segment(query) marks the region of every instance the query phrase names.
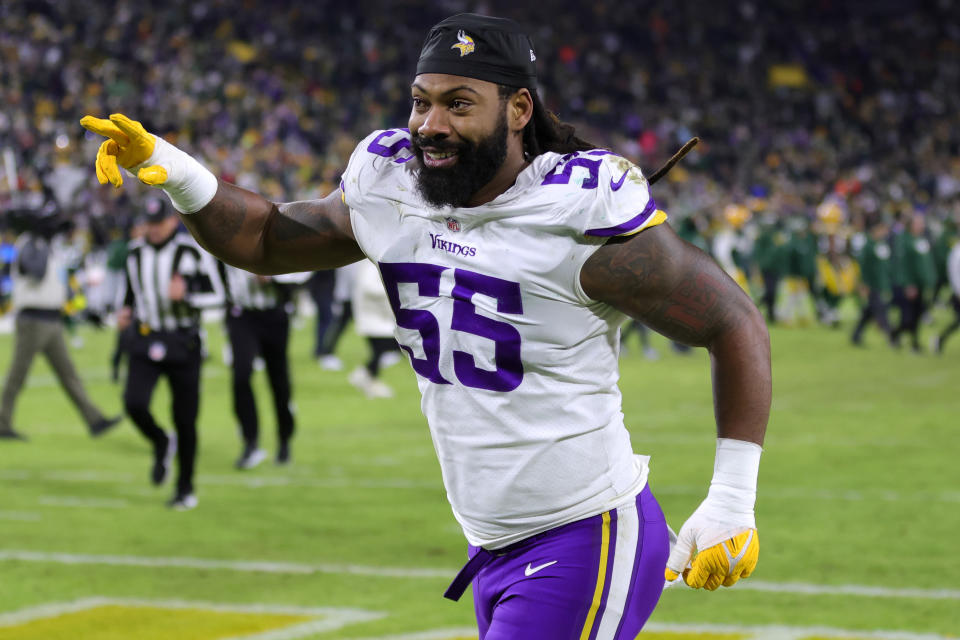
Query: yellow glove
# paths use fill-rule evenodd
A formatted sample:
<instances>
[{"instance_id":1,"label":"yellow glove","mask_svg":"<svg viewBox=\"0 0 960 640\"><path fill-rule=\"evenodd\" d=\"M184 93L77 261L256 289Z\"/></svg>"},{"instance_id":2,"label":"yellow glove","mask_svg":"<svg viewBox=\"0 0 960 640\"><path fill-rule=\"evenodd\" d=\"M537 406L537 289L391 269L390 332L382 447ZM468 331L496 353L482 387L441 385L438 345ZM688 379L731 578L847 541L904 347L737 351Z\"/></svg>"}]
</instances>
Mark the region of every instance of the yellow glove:
<instances>
[{"instance_id":1,"label":"yellow glove","mask_svg":"<svg viewBox=\"0 0 960 640\"><path fill-rule=\"evenodd\" d=\"M170 198L174 208L181 213L193 213L207 205L215 197L218 187L218 180L212 173L191 156L162 139L146 131L140 122L131 119L122 114L111 114L108 120L87 115L79 123L92 132L109 138L99 147L95 165L97 178L101 185L109 183L118 188L124 183L120 166L136 175L141 182L162 188Z\"/></svg>"},{"instance_id":2,"label":"yellow glove","mask_svg":"<svg viewBox=\"0 0 960 640\"><path fill-rule=\"evenodd\" d=\"M684 582L694 588L705 588L712 591L722 585L728 587L733 585L741 578L749 577L757 565L759 553L759 539L756 529L750 530L700 552L695 556L691 567L684 569L683 574ZM665 579L671 583L680 576L668 567L665 571Z\"/></svg>"},{"instance_id":3,"label":"yellow glove","mask_svg":"<svg viewBox=\"0 0 960 640\"><path fill-rule=\"evenodd\" d=\"M755 443L724 438L718 438L714 476L706 498L682 526L671 549L664 574L668 585L673 584L682 572L685 583L694 588L705 588L712 591L721 586L732 586L742 577L750 576L758 563L759 544L754 511L757 475L762 448Z\"/></svg>"},{"instance_id":4,"label":"yellow glove","mask_svg":"<svg viewBox=\"0 0 960 640\"><path fill-rule=\"evenodd\" d=\"M98 150L95 166L98 180L101 184L111 183L118 188L122 185L123 181L119 166L131 171L151 158L156 146L156 137L146 131L140 122L132 120L121 114L112 114L108 120L87 115L79 123L92 132L107 137ZM158 185L166 181L167 175L166 170L161 166L149 166L138 169L138 177L147 184Z\"/></svg>"}]
</instances>

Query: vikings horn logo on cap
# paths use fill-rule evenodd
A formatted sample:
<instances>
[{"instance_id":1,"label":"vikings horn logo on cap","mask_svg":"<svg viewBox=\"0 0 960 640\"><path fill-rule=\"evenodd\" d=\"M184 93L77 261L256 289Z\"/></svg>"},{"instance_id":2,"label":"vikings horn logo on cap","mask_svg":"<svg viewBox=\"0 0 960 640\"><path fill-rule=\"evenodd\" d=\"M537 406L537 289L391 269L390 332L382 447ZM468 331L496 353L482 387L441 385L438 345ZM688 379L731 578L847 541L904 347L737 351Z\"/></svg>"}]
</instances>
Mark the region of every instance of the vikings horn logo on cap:
<instances>
[{"instance_id":1,"label":"vikings horn logo on cap","mask_svg":"<svg viewBox=\"0 0 960 640\"><path fill-rule=\"evenodd\" d=\"M417 75L429 73L449 74L473 78L514 87L534 87L536 83L536 59L533 44L518 23L508 19L472 14L458 14L445 19L432 28L423 45L417 66Z\"/></svg>"},{"instance_id":2,"label":"vikings horn logo on cap","mask_svg":"<svg viewBox=\"0 0 960 640\"><path fill-rule=\"evenodd\" d=\"M459 49L461 58L471 53L475 50L475 45L474 40L461 29L458 32L457 37L458 43L453 44L451 48Z\"/></svg>"}]
</instances>

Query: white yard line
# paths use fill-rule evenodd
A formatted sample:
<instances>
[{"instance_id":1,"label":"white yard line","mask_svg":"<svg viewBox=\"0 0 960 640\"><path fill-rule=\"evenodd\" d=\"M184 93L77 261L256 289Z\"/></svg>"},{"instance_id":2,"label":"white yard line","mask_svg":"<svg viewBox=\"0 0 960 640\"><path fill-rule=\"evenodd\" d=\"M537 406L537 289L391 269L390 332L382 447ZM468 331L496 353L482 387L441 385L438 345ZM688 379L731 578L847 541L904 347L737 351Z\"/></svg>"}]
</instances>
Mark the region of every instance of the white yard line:
<instances>
[{"instance_id":1,"label":"white yard line","mask_svg":"<svg viewBox=\"0 0 960 640\"><path fill-rule=\"evenodd\" d=\"M0 520L27 521L38 521L42 519L42 517L39 513L22 511L0 511Z\"/></svg>"},{"instance_id":2,"label":"white yard line","mask_svg":"<svg viewBox=\"0 0 960 640\"><path fill-rule=\"evenodd\" d=\"M954 589L891 588L860 585L821 585L802 583L779 583L749 580L741 580L734 588L745 590L759 591L771 593L787 593L797 595L846 595L881 598L912 598L928 600L960 600L960 590Z\"/></svg>"},{"instance_id":3,"label":"white yard line","mask_svg":"<svg viewBox=\"0 0 960 640\"><path fill-rule=\"evenodd\" d=\"M235 486L248 488L281 487L291 486L329 489L334 488L387 489L435 489L442 492L440 481L421 481L398 478L386 478L379 480L358 480L347 477L324 478L305 476L260 475L249 472L232 474L199 474L197 481L199 485L222 486ZM71 483L118 484L145 483L143 477L138 474L89 470L60 470L46 471L0 470L0 480L63 482Z\"/></svg>"},{"instance_id":4,"label":"white yard line","mask_svg":"<svg viewBox=\"0 0 960 640\"><path fill-rule=\"evenodd\" d=\"M37 500L38 504L43 506L64 507L91 508L125 508L129 507L129 501L122 499L81 498L70 496L40 496Z\"/></svg>"},{"instance_id":5,"label":"white yard line","mask_svg":"<svg viewBox=\"0 0 960 640\"><path fill-rule=\"evenodd\" d=\"M234 474L200 474L197 481L200 485L221 486L237 486L251 489L288 486L321 488L386 489L442 489L439 481L423 481L401 478L383 478L375 480L359 480L349 477L323 477L295 475L257 475L254 471ZM760 489L759 498L764 499L828 500L846 502L960 503L960 491L905 491L879 488L861 489L832 488L825 489L768 486ZM8 469L0 471L0 480L28 481L33 480L75 483L122 484L141 483L144 479L138 474L89 470L55 470L35 471ZM706 487L701 485L654 485L655 495L705 495Z\"/></svg>"},{"instance_id":6,"label":"white yard line","mask_svg":"<svg viewBox=\"0 0 960 640\"><path fill-rule=\"evenodd\" d=\"M329 574L397 578L451 579L458 569L382 567L346 564L309 564L263 561L237 561L183 557L159 557L81 554L0 549L0 561L16 561L73 565L95 565L225 570L243 572L289 574ZM828 585L790 582L780 583L750 579L741 581L732 589L808 596L835 595L877 598L901 598L927 600L960 600L960 589L893 588L863 585Z\"/></svg>"},{"instance_id":7,"label":"white yard line","mask_svg":"<svg viewBox=\"0 0 960 640\"><path fill-rule=\"evenodd\" d=\"M690 624L648 623L638 638L643 639L645 633L697 633L720 634L743 634L748 636L743 640L801 640L813 637L844 639L901 640L949 640L949 637L937 634L917 633L906 631L866 631L843 629L828 627L797 627L776 625L752 626L709 624Z\"/></svg>"},{"instance_id":8,"label":"white yard line","mask_svg":"<svg viewBox=\"0 0 960 640\"><path fill-rule=\"evenodd\" d=\"M398 578L437 578L452 579L457 569L397 568L341 564L307 564L261 561L236 561L182 557L156 557L54 553L12 550L0 550L0 561L10 560L71 565L95 565L226 570L242 572L288 574L327 574Z\"/></svg>"}]
</instances>

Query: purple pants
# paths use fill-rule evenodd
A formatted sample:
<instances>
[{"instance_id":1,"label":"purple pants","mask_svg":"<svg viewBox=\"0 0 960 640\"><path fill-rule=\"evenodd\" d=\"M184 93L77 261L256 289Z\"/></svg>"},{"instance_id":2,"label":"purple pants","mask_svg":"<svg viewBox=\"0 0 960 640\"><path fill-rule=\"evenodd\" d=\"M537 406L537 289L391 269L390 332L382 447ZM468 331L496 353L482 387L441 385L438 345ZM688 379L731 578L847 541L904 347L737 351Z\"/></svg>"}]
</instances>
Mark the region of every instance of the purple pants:
<instances>
[{"instance_id":1,"label":"purple pants","mask_svg":"<svg viewBox=\"0 0 960 640\"><path fill-rule=\"evenodd\" d=\"M480 640L634 640L658 602L664 583L664 570L669 551L668 534L664 516L650 489L646 487L632 504L548 531L501 550L491 552L470 546L471 564L481 567L472 582Z\"/></svg>"}]
</instances>

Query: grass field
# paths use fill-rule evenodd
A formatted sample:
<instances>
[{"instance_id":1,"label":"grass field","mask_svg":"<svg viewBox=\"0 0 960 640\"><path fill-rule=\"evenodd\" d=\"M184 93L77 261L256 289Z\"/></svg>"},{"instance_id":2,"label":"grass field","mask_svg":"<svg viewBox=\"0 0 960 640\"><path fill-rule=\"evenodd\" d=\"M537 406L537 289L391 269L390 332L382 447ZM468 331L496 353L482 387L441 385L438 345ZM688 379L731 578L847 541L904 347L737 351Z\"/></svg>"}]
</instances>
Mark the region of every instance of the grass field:
<instances>
[{"instance_id":1,"label":"grass field","mask_svg":"<svg viewBox=\"0 0 960 640\"><path fill-rule=\"evenodd\" d=\"M396 640L474 638L471 594L455 604L440 597L465 555L465 544L447 504L412 373L405 363L387 370L384 378L399 392L396 399L368 401L346 383L346 373L323 372L309 359L310 331L299 329L291 345L299 423L292 467L278 468L268 462L246 473L232 469L240 446L230 406L229 372L216 356L205 364L200 424L199 509L181 514L163 507L171 489L148 486L148 447L128 421L99 440L91 440L45 363L37 362L16 409L16 426L30 437L30 443L0 441L0 640L153 640L389 638ZM678 587L667 591L642 638L673 640L716 638L782 640L842 638L921 640L960 637L960 337L941 357L889 351L875 332L867 335L868 349L851 348L844 332L809 328L773 330L774 404L761 471L757 511L763 551L757 572L736 587L708 594ZM653 455L651 485L675 529L702 499L712 472L713 424L708 361L702 350L688 357L675 356L661 340L662 359L649 363L634 348L623 360L622 387L635 450ZM74 353L93 396L109 411L120 410L119 389L107 379L111 334L83 330L87 345ZM265 444L273 451L274 435L262 373L257 375ZM340 350L348 370L366 356L364 344L351 335ZM169 426L166 389L161 385L154 408ZM5 368L12 351L12 336L1 335L0 364ZM222 335L213 325L210 352L219 355Z\"/></svg>"}]
</instances>

